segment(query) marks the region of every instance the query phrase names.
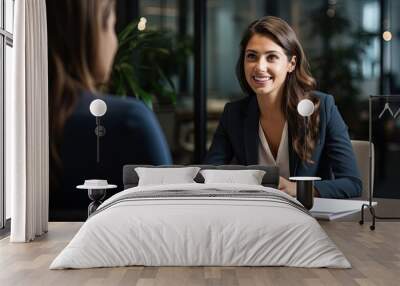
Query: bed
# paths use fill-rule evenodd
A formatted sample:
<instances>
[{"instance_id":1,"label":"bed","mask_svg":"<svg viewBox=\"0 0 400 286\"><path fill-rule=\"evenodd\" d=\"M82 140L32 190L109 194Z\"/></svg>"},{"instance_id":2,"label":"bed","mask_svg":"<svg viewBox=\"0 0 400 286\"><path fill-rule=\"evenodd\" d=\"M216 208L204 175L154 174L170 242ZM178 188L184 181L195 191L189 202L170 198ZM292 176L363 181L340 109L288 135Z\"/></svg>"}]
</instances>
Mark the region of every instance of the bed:
<instances>
[{"instance_id":1,"label":"bed","mask_svg":"<svg viewBox=\"0 0 400 286\"><path fill-rule=\"evenodd\" d=\"M277 168L261 166L196 166L204 170L212 169L249 170L256 169L265 171L260 185L229 183L204 183L204 179L199 172L196 176L193 183L138 185L137 165L124 166L123 177L125 190L106 200L84 224L72 240L50 265L50 269L109 267L136 265L153 266L272 266L350 268L350 263L322 229L319 224L302 205L293 198L276 189L279 178Z\"/></svg>"}]
</instances>

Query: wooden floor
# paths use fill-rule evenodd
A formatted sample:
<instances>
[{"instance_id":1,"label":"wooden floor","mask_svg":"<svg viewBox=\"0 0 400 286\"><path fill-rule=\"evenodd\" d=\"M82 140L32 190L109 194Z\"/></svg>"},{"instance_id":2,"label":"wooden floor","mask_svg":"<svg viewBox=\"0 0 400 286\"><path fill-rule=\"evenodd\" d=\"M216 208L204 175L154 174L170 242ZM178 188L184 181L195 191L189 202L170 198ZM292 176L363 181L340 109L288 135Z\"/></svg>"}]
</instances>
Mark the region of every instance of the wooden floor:
<instances>
[{"instance_id":1,"label":"wooden floor","mask_svg":"<svg viewBox=\"0 0 400 286\"><path fill-rule=\"evenodd\" d=\"M280 267L132 267L77 270L48 270L49 265L54 258L59 253L80 227L82 223L50 223L48 234L28 244L10 244L8 237L0 241L0 285L48 285L57 286L66 285L70 286L79 285L138 285L142 286L159 285L175 286L182 285L247 285L251 286L272 285L362 285L400 285L400 222L379 222L375 231L370 231L368 224L361 226L354 222L320 222L332 239L344 253L352 264L353 268L348 270L330 269L311 269Z\"/></svg>"}]
</instances>

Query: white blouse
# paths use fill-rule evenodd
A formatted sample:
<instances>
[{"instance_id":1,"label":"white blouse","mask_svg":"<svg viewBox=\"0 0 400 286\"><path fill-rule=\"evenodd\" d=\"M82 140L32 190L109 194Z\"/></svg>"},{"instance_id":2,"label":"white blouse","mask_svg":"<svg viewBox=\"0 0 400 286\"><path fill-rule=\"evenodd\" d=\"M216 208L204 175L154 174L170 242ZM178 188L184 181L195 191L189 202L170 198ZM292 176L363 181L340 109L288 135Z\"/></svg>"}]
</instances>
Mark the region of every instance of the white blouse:
<instances>
[{"instance_id":1,"label":"white blouse","mask_svg":"<svg viewBox=\"0 0 400 286\"><path fill-rule=\"evenodd\" d=\"M280 175L281 176L287 179L290 177L289 160L289 152L288 135L288 131L287 122L285 122L279 146L276 161L273 156L266 138L262 128L261 122L259 122L259 140L260 140L258 156L258 163L261 165L274 165L279 167Z\"/></svg>"}]
</instances>

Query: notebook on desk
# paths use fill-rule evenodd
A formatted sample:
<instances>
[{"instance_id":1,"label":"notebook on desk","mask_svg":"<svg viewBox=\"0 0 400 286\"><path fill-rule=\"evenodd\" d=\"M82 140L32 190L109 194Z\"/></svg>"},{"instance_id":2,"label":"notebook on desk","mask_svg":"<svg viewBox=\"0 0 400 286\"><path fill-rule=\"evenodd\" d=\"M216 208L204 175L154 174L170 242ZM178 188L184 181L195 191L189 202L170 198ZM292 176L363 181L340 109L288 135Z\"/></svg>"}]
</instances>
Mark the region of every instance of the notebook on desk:
<instances>
[{"instance_id":1,"label":"notebook on desk","mask_svg":"<svg viewBox=\"0 0 400 286\"><path fill-rule=\"evenodd\" d=\"M357 200L341 199L314 198L314 203L313 207L310 211L313 216L318 219L329 220L333 220L347 216L361 211L362 204L369 204L368 201ZM372 206L377 206L377 202L372 202Z\"/></svg>"}]
</instances>

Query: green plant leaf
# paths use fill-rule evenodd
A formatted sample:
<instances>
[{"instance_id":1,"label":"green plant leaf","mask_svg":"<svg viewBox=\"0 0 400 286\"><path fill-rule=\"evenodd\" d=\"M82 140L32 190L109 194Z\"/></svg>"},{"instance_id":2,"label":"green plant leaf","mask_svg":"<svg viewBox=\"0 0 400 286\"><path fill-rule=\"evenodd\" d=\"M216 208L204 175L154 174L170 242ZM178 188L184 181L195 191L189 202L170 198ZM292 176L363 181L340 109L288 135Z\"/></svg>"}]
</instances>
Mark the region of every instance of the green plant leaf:
<instances>
[{"instance_id":1,"label":"green plant leaf","mask_svg":"<svg viewBox=\"0 0 400 286\"><path fill-rule=\"evenodd\" d=\"M141 100L151 108L154 98L158 98L160 102L171 103L176 104L176 89L172 80L173 76L178 74L180 65L185 64L187 59L192 53L192 40L188 37L177 37L173 32L151 30L147 29L143 31L137 30L138 19L128 24L118 35L119 47L116 55L114 61L109 88L109 91L120 95L135 96Z\"/></svg>"}]
</instances>

